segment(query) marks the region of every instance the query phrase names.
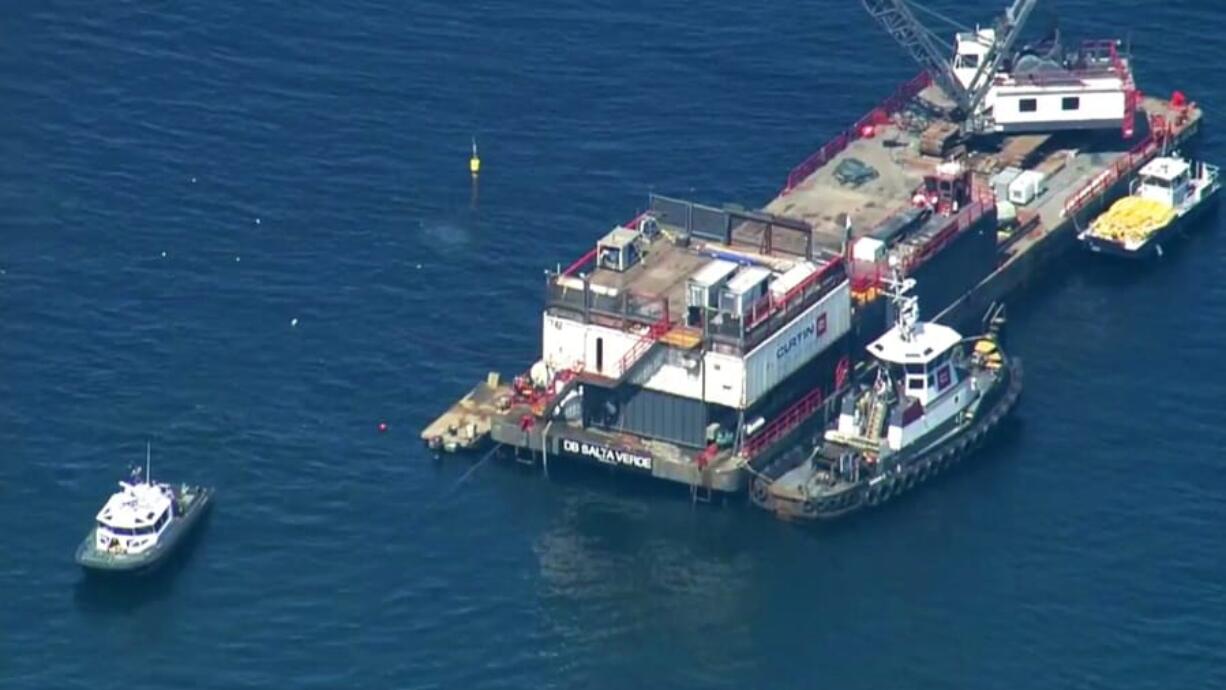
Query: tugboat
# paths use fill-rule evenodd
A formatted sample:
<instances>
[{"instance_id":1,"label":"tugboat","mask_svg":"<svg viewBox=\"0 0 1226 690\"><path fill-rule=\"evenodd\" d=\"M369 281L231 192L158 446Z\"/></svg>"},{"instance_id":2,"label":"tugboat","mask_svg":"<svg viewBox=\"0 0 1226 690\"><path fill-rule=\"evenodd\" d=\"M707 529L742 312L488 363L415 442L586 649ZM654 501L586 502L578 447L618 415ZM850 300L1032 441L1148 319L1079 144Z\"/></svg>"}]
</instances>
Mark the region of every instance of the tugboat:
<instances>
[{"instance_id":1,"label":"tugboat","mask_svg":"<svg viewBox=\"0 0 1226 690\"><path fill-rule=\"evenodd\" d=\"M178 546L182 544L210 507L213 493L212 489L185 485L173 486L163 483L153 483L151 476L150 450L148 446L143 479L141 467L133 468L131 481L119 481L120 490L112 495L96 517L96 525L79 546L75 556L77 563L91 573L134 574L150 572L165 562Z\"/></svg>"},{"instance_id":2,"label":"tugboat","mask_svg":"<svg viewBox=\"0 0 1226 690\"><path fill-rule=\"evenodd\" d=\"M759 506L784 518L831 519L886 502L957 463L984 440L1015 407L1022 389L1021 359L1006 357L998 340L1003 318L992 318L988 334L967 339L948 326L918 321L918 299L905 294L914 284L914 280L899 281L896 275L891 285L897 323L867 347L872 362L844 394L837 423L818 439L807 456L803 451L768 466L756 475L751 486L751 499Z\"/></svg>"},{"instance_id":3,"label":"tugboat","mask_svg":"<svg viewBox=\"0 0 1226 690\"><path fill-rule=\"evenodd\" d=\"M1162 256L1162 245L1191 222L1215 200L1220 187L1218 166L1185 159L1178 155L1156 157L1141 169L1131 185L1130 194L1116 201L1109 210L1099 216L1078 237L1090 250L1116 256L1135 258Z\"/></svg>"}]
</instances>

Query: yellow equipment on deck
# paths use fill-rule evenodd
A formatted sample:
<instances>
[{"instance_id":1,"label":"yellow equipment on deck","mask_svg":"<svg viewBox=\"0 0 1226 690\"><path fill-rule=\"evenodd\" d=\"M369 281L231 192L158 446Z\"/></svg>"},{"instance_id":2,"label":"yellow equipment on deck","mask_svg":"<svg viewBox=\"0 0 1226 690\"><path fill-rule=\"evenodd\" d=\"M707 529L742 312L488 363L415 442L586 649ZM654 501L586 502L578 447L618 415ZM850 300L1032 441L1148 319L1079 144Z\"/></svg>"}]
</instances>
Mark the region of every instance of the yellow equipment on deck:
<instances>
[{"instance_id":1,"label":"yellow equipment on deck","mask_svg":"<svg viewBox=\"0 0 1226 690\"><path fill-rule=\"evenodd\" d=\"M1140 242L1170 224L1175 216L1175 211L1170 205L1160 201L1133 196L1127 196L1115 202L1108 211L1096 218L1091 225L1090 234L1102 238L1122 242Z\"/></svg>"},{"instance_id":2,"label":"yellow equipment on deck","mask_svg":"<svg viewBox=\"0 0 1226 690\"><path fill-rule=\"evenodd\" d=\"M1003 363L1003 357L994 339L990 337L986 337L976 341L974 349L974 356L980 361L989 369L998 369Z\"/></svg>"}]
</instances>

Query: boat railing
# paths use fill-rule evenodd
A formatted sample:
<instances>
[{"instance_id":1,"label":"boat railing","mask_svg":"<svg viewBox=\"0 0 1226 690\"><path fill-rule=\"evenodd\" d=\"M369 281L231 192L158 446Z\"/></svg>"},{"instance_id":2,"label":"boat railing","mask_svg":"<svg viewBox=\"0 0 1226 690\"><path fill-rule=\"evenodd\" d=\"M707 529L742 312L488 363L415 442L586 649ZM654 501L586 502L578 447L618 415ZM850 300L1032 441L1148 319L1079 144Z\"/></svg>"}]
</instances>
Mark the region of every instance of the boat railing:
<instances>
[{"instance_id":1,"label":"boat railing","mask_svg":"<svg viewBox=\"0 0 1226 690\"><path fill-rule=\"evenodd\" d=\"M784 411L758 432L748 437L742 444L740 452L741 456L747 459L752 459L791 432L823 407L823 392L818 386Z\"/></svg>"},{"instance_id":2,"label":"boat railing","mask_svg":"<svg viewBox=\"0 0 1226 690\"><path fill-rule=\"evenodd\" d=\"M898 252L899 265L904 275L910 275L929 259L937 254L965 231L975 225L986 214L995 210L995 199L991 192L985 189L975 191L975 200L955 214L936 232L921 243L896 247L894 251ZM881 262L856 261L851 264L851 288L854 295L866 299L871 298L884 288L892 270Z\"/></svg>"},{"instance_id":3,"label":"boat railing","mask_svg":"<svg viewBox=\"0 0 1226 690\"><path fill-rule=\"evenodd\" d=\"M865 132L887 122L932 83L932 77L926 70L897 88L893 94L859 120L853 127L837 135L795 167L788 175L782 194L787 194L844 150L853 142L863 136Z\"/></svg>"},{"instance_id":4,"label":"boat railing","mask_svg":"<svg viewBox=\"0 0 1226 690\"><path fill-rule=\"evenodd\" d=\"M1062 211L1062 217L1069 217L1099 198L1132 171L1149 161L1161 151L1163 139L1168 135L1162 118L1155 118L1156 122L1151 123L1150 132L1130 150L1116 159L1112 165L1097 175L1066 199Z\"/></svg>"}]
</instances>

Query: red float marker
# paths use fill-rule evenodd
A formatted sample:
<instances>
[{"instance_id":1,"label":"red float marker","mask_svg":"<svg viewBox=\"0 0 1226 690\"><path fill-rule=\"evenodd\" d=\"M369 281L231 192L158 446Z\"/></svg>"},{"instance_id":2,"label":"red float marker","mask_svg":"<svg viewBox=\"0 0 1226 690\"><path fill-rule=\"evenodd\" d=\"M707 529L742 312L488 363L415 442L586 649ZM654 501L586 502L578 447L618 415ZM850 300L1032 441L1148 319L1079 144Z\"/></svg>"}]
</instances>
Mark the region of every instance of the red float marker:
<instances>
[{"instance_id":1,"label":"red float marker","mask_svg":"<svg viewBox=\"0 0 1226 690\"><path fill-rule=\"evenodd\" d=\"M388 424L385 422L380 422L378 425L378 430L381 434L388 430Z\"/></svg>"}]
</instances>

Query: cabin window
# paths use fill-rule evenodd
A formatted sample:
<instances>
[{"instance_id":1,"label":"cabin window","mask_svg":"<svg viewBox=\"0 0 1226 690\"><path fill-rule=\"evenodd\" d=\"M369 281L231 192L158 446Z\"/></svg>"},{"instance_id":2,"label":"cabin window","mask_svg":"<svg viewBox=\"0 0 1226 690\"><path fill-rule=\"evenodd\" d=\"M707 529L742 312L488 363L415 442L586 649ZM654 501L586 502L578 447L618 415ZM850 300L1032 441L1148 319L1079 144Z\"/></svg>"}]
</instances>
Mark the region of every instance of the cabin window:
<instances>
[{"instance_id":1,"label":"cabin window","mask_svg":"<svg viewBox=\"0 0 1226 690\"><path fill-rule=\"evenodd\" d=\"M154 526L154 531L160 531L165 524L168 520L169 516L169 510L163 512L161 516L158 519Z\"/></svg>"},{"instance_id":2,"label":"cabin window","mask_svg":"<svg viewBox=\"0 0 1226 690\"><path fill-rule=\"evenodd\" d=\"M599 372L603 371L603 338L596 338L596 370Z\"/></svg>"},{"instance_id":3,"label":"cabin window","mask_svg":"<svg viewBox=\"0 0 1226 690\"><path fill-rule=\"evenodd\" d=\"M1074 111L1079 110L1080 105L1080 101L1079 97L1072 96L1074 97L1066 97L1062 98L1062 110L1067 111Z\"/></svg>"},{"instance_id":4,"label":"cabin window","mask_svg":"<svg viewBox=\"0 0 1226 690\"><path fill-rule=\"evenodd\" d=\"M1025 113L1032 113L1037 111L1037 100L1034 98L1024 98L1019 100L1019 111Z\"/></svg>"},{"instance_id":5,"label":"cabin window","mask_svg":"<svg viewBox=\"0 0 1226 690\"><path fill-rule=\"evenodd\" d=\"M923 377L908 377L907 388L909 390L923 390L925 381Z\"/></svg>"},{"instance_id":6,"label":"cabin window","mask_svg":"<svg viewBox=\"0 0 1226 690\"><path fill-rule=\"evenodd\" d=\"M977 68L979 65L979 55L974 53L964 54L958 56L958 68Z\"/></svg>"}]
</instances>

